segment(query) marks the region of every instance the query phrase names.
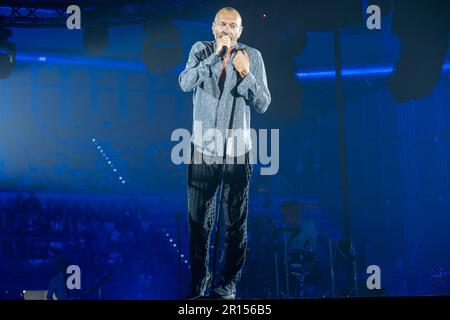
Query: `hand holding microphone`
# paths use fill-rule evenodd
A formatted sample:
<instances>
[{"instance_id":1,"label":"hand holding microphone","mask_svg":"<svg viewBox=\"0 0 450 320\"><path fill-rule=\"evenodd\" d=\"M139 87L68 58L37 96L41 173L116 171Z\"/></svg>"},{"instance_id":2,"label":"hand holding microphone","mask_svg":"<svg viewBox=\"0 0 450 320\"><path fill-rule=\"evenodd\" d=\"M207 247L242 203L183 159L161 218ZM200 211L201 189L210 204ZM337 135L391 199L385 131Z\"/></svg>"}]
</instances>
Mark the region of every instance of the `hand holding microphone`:
<instances>
[{"instance_id":1,"label":"hand holding microphone","mask_svg":"<svg viewBox=\"0 0 450 320\"><path fill-rule=\"evenodd\" d=\"M231 38L229 34L225 34L220 37L220 38L216 40L216 52L215 52L219 57L223 58L225 55L227 50L230 48L231 44Z\"/></svg>"}]
</instances>

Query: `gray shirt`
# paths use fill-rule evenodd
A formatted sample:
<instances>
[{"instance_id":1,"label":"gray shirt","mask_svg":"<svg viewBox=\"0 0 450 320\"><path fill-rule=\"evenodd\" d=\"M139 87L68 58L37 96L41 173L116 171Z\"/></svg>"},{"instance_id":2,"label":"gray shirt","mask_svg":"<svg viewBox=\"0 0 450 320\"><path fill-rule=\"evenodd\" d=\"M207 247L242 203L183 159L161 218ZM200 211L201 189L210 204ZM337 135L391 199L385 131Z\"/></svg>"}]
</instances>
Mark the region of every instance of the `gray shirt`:
<instances>
[{"instance_id":1,"label":"gray shirt","mask_svg":"<svg viewBox=\"0 0 450 320\"><path fill-rule=\"evenodd\" d=\"M306 251L310 250L314 252L316 251L317 245L318 231L315 225L311 220L306 218L301 218L296 228L300 232L292 232L288 234L289 243L288 244L288 251Z\"/></svg>"},{"instance_id":2,"label":"gray shirt","mask_svg":"<svg viewBox=\"0 0 450 320\"><path fill-rule=\"evenodd\" d=\"M232 131L227 146L227 155L240 156L251 150L252 146L250 127L250 106L260 113L265 113L272 99L269 92L264 64L261 54L257 49L238 43L226 65L226 77L222 94L219 87L222 60L215 52L215 41L198 41L192 46L185 70L179 75L179 82L181 89L185 92L193 91L193 132L191 140L198 150L204 154L215 156L223 156L223 146L229 125L233 103L235 103L235 112L232 127ZM237 50L244 50L248 53L250 64L250 73L243 78L238 74L232 63Z\"/></svg>"}]
</instances>

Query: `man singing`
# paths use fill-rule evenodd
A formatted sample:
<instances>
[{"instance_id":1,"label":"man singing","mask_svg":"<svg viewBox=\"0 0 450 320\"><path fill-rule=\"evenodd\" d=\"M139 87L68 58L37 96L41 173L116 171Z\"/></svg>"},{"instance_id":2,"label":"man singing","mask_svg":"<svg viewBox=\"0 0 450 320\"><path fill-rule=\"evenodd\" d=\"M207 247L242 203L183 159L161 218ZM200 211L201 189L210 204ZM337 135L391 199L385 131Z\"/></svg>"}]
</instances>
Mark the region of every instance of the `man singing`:
<instances>
[{"instance_id":1,"label":"man singing","mask_svg":"<svg viewBox=\"0 0 450 320\"><path fill-rule=\"evenodd\" d=\"M179 75L179 83L182 90L186 92L193 91L193 128L191 161L188 167L188 197L190 253L191 286L188 298L199 298L205 295L211 281L211 275L209 271L209 258L210 236L215 218L216 196L217 190L223 179L223 206L225 217L225 234L223 258L223 265L220 275L220 283L212 289L210 297L225 299L234 299L236 295L236 284L240 277L245 259L247 240L247 225L249 185L252 172L250 153L252 146L250 132L250 107L263 114L271 102L263 60L260 51L237 42L243 30L241 17L238 11L230 7L226 7L217 12L211 28L216 41L197 41L191 49L185 70ZM231 133L233 140L228 139ZM226 155L226 161L221 161Z\"/></svg>"}]
</instances>

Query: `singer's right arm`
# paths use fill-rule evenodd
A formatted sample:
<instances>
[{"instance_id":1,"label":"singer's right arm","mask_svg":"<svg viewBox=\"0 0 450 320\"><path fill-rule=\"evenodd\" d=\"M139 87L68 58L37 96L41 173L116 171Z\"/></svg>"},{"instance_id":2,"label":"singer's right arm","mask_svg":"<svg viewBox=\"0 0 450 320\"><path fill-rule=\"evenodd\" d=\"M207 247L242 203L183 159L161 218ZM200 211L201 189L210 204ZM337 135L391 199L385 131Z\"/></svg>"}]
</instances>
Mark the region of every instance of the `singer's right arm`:
<instances>
[{"instance_id":1,"label":"singer's right arm","mask_svg":"<svg viewBox=\"0 0 450 320\"><path fill-rule=\"evenodd\" d=\"M179 76L179 82L181 89L185 92L189 92L193 90L206 79L211 77L214 75L214 71L213 66L219 65L220 59L218 55L214 52L204 60L201 60L200 55L201 51L206 49L204 44L199 41L194 44L190 51L188 61L184 70Z\"/></svg>"}]
</instances>

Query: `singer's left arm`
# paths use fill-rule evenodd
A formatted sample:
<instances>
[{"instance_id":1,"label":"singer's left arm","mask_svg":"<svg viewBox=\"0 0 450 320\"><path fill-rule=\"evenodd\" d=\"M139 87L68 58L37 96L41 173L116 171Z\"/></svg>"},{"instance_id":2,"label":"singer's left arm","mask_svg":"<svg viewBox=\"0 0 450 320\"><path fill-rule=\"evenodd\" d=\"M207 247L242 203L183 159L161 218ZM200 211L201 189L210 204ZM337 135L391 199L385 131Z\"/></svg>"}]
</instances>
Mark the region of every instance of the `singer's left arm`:
<instances>
[{"instance_id":1,"label":"singer's left arm","mask_svg":"<svg viewBox=\"0 0 450 320\"><path fill-rule=\"evenodd\" d=\"M266 73L263 59L260 52L256 50L253 58L250 62L250 71L241 81L237 87L237 91L239 95L243 97L249 104L255 108L257 112L264 113L267 109L271 101L271 96L268 87Z\"/></svg>"}]
</instances>

